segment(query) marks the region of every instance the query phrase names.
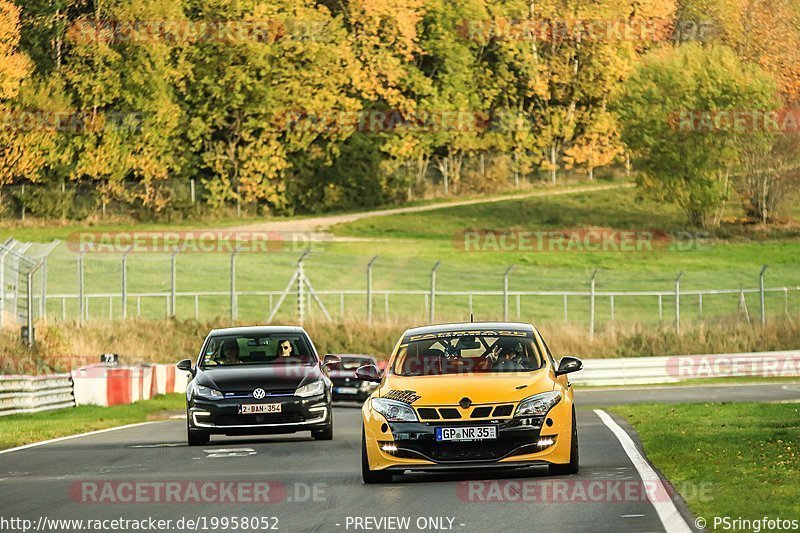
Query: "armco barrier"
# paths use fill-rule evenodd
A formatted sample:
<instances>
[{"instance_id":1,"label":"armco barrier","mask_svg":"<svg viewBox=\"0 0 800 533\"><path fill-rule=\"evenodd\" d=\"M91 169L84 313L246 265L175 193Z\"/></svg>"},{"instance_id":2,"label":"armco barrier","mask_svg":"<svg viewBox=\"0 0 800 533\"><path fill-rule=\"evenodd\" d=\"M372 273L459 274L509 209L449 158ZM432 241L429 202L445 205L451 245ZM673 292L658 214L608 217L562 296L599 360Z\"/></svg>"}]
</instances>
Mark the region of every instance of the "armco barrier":
<instances>
[{"instance_id":1,"label":"armco barrier","mask_svg":"<svg viewBox=\"0 0 800 533\"><path fill-rule=\"evenodd\" d=\"M24 413L30 413L75 406L72 381L69 374L60 374L45 376L0 376L0 416Z\"/></svg>"}]
</instances>

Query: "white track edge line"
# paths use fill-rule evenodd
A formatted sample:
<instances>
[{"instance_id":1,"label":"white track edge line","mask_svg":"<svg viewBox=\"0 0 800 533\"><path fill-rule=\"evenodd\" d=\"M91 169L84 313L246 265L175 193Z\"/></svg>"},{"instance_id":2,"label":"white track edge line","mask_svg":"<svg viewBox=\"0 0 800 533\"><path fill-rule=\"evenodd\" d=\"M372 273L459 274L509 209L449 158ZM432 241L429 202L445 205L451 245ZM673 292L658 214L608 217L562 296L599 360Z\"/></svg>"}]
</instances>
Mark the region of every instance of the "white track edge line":
<instances>
[{"instance_id":1,"label":"white track edge line","mask_svg":"<svg viewBox=\"0 0 800 533\"><path fill-rule=\"evenodd\" d=\"M594 412L609 429L610 429L622 446L624 450L636 469L643 482L657 482L661 483L661 479L641 453L632 439L613 419L609 414L597 408ZM666 531L670 533L675 532L685 533L693 531L686 522L674 504L671 498L665 501L656 501L650 491L645 491L648 499L655 509ZM663 494L667 491L657 491Z\"/></svg>"},{"instance_id":2,"label":"white track edge line","mask_svg":"<svg viewBox=\"0 0 800 533\"><path fill-rule=\"evenodd\" d=\"M162 422L163 421L148 421L109 428L73 435L66 436L39 442L24 445L3 450L0 450L0 455L32 448L63 441L85 437L109 432L136 427Z\"/></svg>"}]
</instances>

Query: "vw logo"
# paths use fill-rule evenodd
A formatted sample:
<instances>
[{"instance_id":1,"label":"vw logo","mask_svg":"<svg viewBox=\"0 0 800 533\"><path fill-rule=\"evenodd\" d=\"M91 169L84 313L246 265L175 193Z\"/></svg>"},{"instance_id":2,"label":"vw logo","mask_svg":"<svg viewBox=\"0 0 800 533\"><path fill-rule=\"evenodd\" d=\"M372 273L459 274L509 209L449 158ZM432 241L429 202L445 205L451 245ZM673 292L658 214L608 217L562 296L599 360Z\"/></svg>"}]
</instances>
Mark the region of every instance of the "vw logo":
<instances>
[{"instance_id":1,"label":"vw logo","mask_svg":"<svg viewBox=\"0 0 800 533\"><path fill-rule=\"evenodd\" d=\"M253 391L253 397L256 399L261 399L265 398L266 394L266 393L263 388L258 388Z\"/></svg>"}]
</instances>

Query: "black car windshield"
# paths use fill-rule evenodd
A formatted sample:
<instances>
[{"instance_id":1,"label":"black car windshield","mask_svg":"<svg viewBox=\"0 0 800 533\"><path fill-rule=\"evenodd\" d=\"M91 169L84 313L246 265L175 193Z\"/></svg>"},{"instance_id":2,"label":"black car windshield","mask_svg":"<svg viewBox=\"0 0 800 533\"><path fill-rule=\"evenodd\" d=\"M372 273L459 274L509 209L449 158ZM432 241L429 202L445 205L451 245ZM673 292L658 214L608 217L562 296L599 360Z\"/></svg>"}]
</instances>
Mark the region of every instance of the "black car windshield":
<instances>
[{"instance_id":1,"label":"black car windshield","mask_svg":"<svg viewBox=\"0 0 800 533\"><path fill-rule=\"evenodd\" d=\"M243 335L224 335L210 338L205 347L200 366L204 367L218 367L248 365L282 365L291 364L310 365L315 364L317 360L305 336L301 334L277 333L273 334Z\"/></svg>"},{"instance_id":2,"label":"black car windshield","mask_svg":"<svg viewBox=\"0 0 800 533\"><path fill-rule=\"evenodd\" d=\"M460 336L428 338L412 341L401 347L396 356L392 368L393 373L403 376L425 376L451 374L468 374L502 372L529 372L541 369L545 364L544 358L533 339L523 336L487 335Z\"/></svg>"}]
</instances>

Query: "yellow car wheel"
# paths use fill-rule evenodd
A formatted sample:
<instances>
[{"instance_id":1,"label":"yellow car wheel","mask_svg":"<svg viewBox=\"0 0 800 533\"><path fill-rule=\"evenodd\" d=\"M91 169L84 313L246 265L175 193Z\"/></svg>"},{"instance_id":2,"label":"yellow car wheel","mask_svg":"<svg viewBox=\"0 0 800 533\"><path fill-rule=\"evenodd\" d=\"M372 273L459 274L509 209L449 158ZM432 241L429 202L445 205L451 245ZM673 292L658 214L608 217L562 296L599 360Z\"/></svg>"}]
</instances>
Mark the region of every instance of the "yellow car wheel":
<instances>
[{"instance_id":1,"label":"yellow car wheel","mask_svg":"<svg viewBox=\"0 0 800 533\"><path fill-rule=\"evenodd\" d=\"M549 473L552 475L568 475L577 474L579 471L579 453L577 429L575 412L573 406L572 415L572 430L570 452L570 461L566 464L553 464L549 465Z\"/></svg>"},{"instance_id":2,"label":"yellow car wheel","mask_svg":"<svg viewBox=\"0 0 800 533\"><path fill-rule=\"evenodd\" d=\"M365 430L362 425L362 459L361 463L362 479L365 484L388 483L392 482L392 476L391 472L383 471L375 471L370 469L366 446Z\"/></svg>"}]
</instances>

